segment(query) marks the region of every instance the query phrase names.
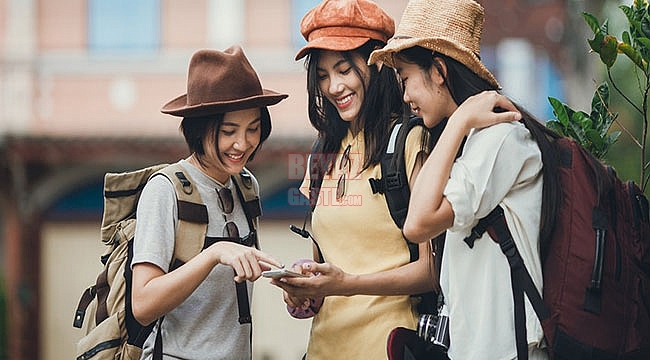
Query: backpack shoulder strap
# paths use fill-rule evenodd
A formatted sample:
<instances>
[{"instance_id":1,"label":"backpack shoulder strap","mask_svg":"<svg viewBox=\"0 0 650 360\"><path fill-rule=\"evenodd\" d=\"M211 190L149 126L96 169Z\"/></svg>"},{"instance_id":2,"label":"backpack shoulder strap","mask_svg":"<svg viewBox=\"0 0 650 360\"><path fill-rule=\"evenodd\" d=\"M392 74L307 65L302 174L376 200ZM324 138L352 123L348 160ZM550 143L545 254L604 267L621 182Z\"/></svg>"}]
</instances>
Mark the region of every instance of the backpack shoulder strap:
<instances>
[{"instance_id":1,"label":"backpack shoulder strap","mask_svg":"<svg viewBox=\"0 0 650 360\"><path fill-rule=\"evenodd\" d=\"M517 248L512 235L508 227L503 208L499 205L486 216L478 221L480 222L472 230L472 237L478 236L469 242L466 237L465 241L470 248L472 248L475 240L482 236L483 233L487 231L493 241L499 244L501 250L507 259L509 264L511 277L512 290L514 305L514 312L515 330L517 354L519 359L527 359L528 349L527 345L525 312L524 295L528 298L540 322L544 321L550 317L550 310L543 301L542 296L537 289L530 274L526 268L523 260Z\"/></svg>"},{"instance_id":2,"label":"backpack shoulder strap","mask_svg":"<svg viewBox=\"0 0 650 360\"><path fill-rule=\"evenodd\" d=\"M207 229L208 219L207 208L203 202L199 193L187 173L180 164L176 163L165 167L151 176L155 176L160 174L165 176L171 181L174 186L177 199L179 223L175 239L174 259L172 263L172 268L175 268L178 262L185 263L202 250ZM187 239L192 239L192 241L187 241Z\"/></svg>"},{"instance_id":3,"label":"backpack shoulder strap","mask_svg":"<svg viewBox=\"0 0 650 360\"><path fill-rule=\"evenodd\" d=\"M423 123L421 118L411 117L408 120L395 123L392 128L388 144L380 162L382 178L378 179L373 178L369 179L370 185L373 193L379 193L384 194L393 220L398 227L402 228L405 220L409 202L410 192L408 181L406 166L404 159L406 138L411 130L416 126Z\"/></svg>"},{"instance_id":4,"label":"backpack shoulder strap","mask_svg":"<svg viewBox=\"0 0 650 360\"><path fill-rule=\"evenodd\" d=\"M237 176L233 176L232 178L236 185L243 200L243 206L247 217L252 219L259 218L262 214L260 199L259 195L254 186L252 173L248 169L244 168Z\"/></svg>"},{"instance_id":5,"label":"backpack shoulder strap","mask_svg":"<svg viewBox=\"0 0 650 360\"><path fill-rule=\"evenodd\" d=\"M317 203L324 175L323 164L320 162L324 160L320 156L316 159L312 158L322 153L323 145L319 136L313 144L308 162L310 179L309 184L309 203L311 213L315 208Z\"/></svg>"},{"instance_id":6,"label":"backpack shoulder strap","mask_svg":"<svg viewBox=\"0 0 650 360\"><path fill-rule=\"evenodd\" d=\"M396 122L391 129L391 134L385 152L380 161L381 175L381 179L370 178L369 181L373 194L377 193L384 194L389 210L391 217L397 226L401 229L405 221L408 209L410 194L406 167L404 158L406 139L410 131L417 125L422 123L421 118L411 116L410 118L404 121ZM407 241L411 262L416 261L419 256L419 250L418 245Z\"/></svg>"},{"instance_id":7,"label":"backpack shoulder strap","mask_svg":"<svg viewBox=\"0 0 650 360\"><path fill-rule=\"evenodd\" d=\"M248 222L249 227L254 237L253 242L256 248L259 248L257 233L259 218L262 214L261 204L259 194L256 190L253 181L253 175L248 169L244 168L237 176L231 176L236 186L238 195Z\"/></svg>"},{"instance_id":8,"label":"backpack shoulder strap","mask_svg":"<svg viewBox=\"0 0 650 360\"><path fill-rule=\"evenodd\" d=\"M319 136L315 141L312 147L308 161L308 167L310 179L309 182L309 192L308 196L309 206L306 211L305 218L302 229L301 229L293 225L290 226L290 230L302 237L311 239L312 243L316 246L319 258L319 262L324 262L324 258L322 252L318 243L305 228L308 219L309 219L315 208L317 203L324 174L324 158L317 155L322 155L323 144ZM313 156L317 156L316 160Z\"/></svg>"},{"instance_id":9,"label":"backpack shoulder strap","mask_svg":"<svg viewBox=\"0 0 650 360\"><path fill-rule=\"evenodd\" d=\"M250 231L249 235L241 239L242 243L251 244L259 249L259 244L257 232L259 218L262 214L261 205L259 195L254 183L254 179L252 173L244 167L241 172L235 176L230 176L235 185L237 194L242 205L248 224ZM237 296L239 318L238 320L240 324L249 323L252 321L250 312L248 292L246 282L241 283L235 283ZM248 238L252 235L252 239Z\"/></svg>"}]
</instances>

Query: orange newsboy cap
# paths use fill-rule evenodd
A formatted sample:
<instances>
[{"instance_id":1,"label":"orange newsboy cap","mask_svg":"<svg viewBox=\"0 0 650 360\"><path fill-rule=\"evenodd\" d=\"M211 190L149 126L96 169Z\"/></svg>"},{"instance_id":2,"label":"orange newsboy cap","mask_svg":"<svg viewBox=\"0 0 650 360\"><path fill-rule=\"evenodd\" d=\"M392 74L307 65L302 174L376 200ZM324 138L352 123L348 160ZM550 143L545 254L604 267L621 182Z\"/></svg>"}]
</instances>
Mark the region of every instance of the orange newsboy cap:
<instances>
[{"instance_id":1,"label":"orange newsboy cap","mask_svg":"<svg viewBox=\"0 0 650 360\"><path fill-rule=\"evenodd\" d=\"M358 48L371 39L378 40L385 43L393 36L395 29L395 21L373 1L369 0L325 0L320 4L312 9L303 17L300 27L301 34L309 42L296 54L295 61L300 59L313 49L320 49L336 51L346 51Z\"/></svg>"}]
</instances>

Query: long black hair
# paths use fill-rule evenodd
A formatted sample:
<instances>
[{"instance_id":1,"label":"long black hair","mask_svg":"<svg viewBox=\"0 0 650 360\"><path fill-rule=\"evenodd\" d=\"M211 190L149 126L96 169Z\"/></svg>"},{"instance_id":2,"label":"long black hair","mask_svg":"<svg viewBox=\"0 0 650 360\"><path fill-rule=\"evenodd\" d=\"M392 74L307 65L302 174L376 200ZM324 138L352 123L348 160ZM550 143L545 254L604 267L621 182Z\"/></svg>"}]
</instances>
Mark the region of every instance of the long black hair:
<instances>
[{"instance_id":1,"label":"long black hair","mask_svg":"<svg viewBox=\"0 0 650 360\"><path fill-rule=\"evenodd\" d=\"M370 74L368 84L364 86L364 96L359 118L365 119L363 123L365 151L365 156L362 170L379 163L389 140L391 123L399 118L408 119L408 106L403 102L401 88L394 70L388 67L383 67L379 72L376 66L369 66ZM308 110L309 118L312 125L318 132L320 151L325 154L338 154L342 141L348 130L350 123L342 120L336 108L324 95L320 90L317 66L323 50L314 49L310 52L305 61L307 72ZM354 60L356 56L361 57L366 64L370 54L374 49L386 45L380 41L370 40L357 49L340 52L344 59L351 65L352 69L359 78L363 80L363 70L357 66ZM334 157L328 155L325 166L325 173L330 173L333 167Z\"/></svg>"},{"instance_id":2,"label":"long black hair","mask_svg":"<svg viewBox=\"0 0 650 360\"><path fill-rule=\"evenodd\" d=\"M540 232L540 247L542 258L546 256L548 247L557 219L557 211L559 207L561 192L558 174L559 160L554 141L560 137L557 133L551 131L521 106L515 103L515 105L522 115L522 122L530 132L532 137L537 143L541 153L543 165L542 171L543 183ZM445 82L455 103L459 105L469 97L487 90L498 90L498 88L479 76L461 63L450 57L422 47L416 46L401 51L395 55L396 58L407 63L415 64L429 76L434 66L444 78ZM447 69L446 74L440 62L444 62Z\"/></svg>"}]
</instances>

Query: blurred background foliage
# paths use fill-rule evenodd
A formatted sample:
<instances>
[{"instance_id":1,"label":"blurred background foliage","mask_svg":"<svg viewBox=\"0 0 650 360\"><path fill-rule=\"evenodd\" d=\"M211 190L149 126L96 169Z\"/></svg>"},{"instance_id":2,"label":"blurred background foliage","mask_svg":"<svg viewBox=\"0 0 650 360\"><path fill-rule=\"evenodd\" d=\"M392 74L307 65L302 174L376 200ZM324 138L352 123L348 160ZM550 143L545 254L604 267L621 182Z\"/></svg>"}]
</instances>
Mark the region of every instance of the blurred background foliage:
<instances>
[{"instance_id":1,"label":"blurred background foliage","mask_svg":"<svg viewBox=\"0 0 650 360\"><path fill-rule=\"evenodd\" d=\"M558 99L548 98L557 119L549 121L548 126L577 139L605 163L613 166L622 180L634 180L648 194L648 163L649 153L647 145L648 109L650 86L650 13L647 1L643 0L632 1L607 1L603 3L602 11L596 13L584 12L579 20L592 31L592 37L584 39L589 45L592 52L585 56L596 56L600 61L598 73L594 74L594 95L591 109L573 109L570 104L562 104Z\"/></svg>"}]
</instances>

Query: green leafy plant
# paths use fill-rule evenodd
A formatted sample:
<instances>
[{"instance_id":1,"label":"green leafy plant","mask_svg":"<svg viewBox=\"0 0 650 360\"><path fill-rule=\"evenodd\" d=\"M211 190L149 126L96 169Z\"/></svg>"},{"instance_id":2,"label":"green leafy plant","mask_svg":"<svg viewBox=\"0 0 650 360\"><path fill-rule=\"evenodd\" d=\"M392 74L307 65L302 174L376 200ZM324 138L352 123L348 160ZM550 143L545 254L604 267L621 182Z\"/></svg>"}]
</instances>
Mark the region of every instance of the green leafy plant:
<instances>
[{"instance_id":1,"label":"green leafy plant","mask_svg":"<svg viewBox=\"0 0 650 360\"><path fill-rule=\"evenodd\" d=\"M552 97L548 98L557 120L549 120L546 124L549 128L562 135L576 139L579 143L598 158L603 159L612 144L617 140L621 133L620 131L615 131L608 134L610 128L617 116L609 111L609 88L606 82L600 85L596 91L592 100L590 114L580 111L576 111L572 109L567 105L562 103L557 99Z\"/></svg>"},{"instance_id":2,"label":"green leafy plant","mask_svg":"<svg viewBox=\"0 0 650 360\"><path fill-rule=\"evenodd\" d=\"M595 16L585 11L582 15L595 37L587 41L591 50L599 55L600 61L605 65L609 83L634 110L642 121L641 134L634 134L626 128L608 108L609 102L609 86L605 82L597 88L592 103L592 112L588 115L583 112L576 111L554 98L549 98L557 119L548 122L548 126L554 130L576 139L596 156L602 159L609 148L619 137L621 131L613 132L608 135L609 128L615 121L640 150L640 178L638 182L645 192L649 178L648 169L650 162L646 160L646 149L648 130L648 97L650 93L650 16L650 8L646 0L635 0L632 6L621 5L619 7L626 16L629 27L621 34L621 40L609 33L608 19L601 24ZM613 78L612 69L620 53L631 61L639 95L636 102L617 85L617 81L630 81L629 76L622 76L618 79Z\"/></svg>"}]
</instances>

